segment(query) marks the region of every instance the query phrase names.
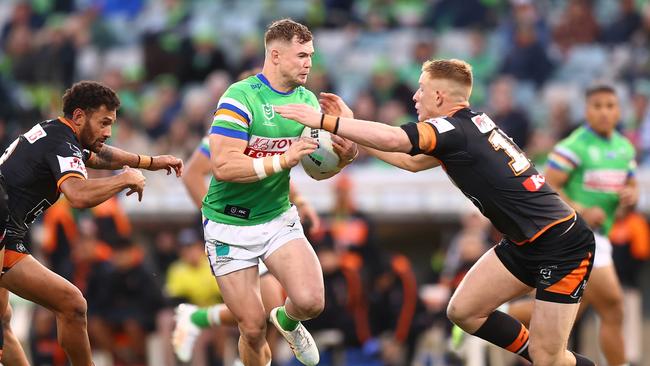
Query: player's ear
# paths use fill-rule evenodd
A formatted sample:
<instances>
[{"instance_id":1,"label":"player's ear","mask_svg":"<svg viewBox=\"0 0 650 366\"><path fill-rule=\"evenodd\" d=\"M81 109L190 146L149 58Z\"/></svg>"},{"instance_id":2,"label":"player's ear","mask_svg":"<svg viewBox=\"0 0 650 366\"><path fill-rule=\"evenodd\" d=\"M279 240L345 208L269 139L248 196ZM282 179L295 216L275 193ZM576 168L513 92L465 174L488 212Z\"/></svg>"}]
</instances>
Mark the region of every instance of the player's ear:
<instances>
[{"instance_id":1,"label":"player's ear","mask_svg":"<svg viewBox=\"0 0 650 366\"><path fill-rule=\"evenodd\" d=\"M86 117L86 113L83 109L79 108L77 108L73 111L72 116L72 120L75 124L80 126L82 124Z\"/></svg>"},{"instance_id":2,"label":"player's ear","mask_svg":"<svg viewBox=\"0 0 650 366\"><path fill-rule=\"evenodd\" d=\"M280 52L278 49L271 49L271 60L274 65L278 65L279 64Z\"/></svg>"}]
</instances>

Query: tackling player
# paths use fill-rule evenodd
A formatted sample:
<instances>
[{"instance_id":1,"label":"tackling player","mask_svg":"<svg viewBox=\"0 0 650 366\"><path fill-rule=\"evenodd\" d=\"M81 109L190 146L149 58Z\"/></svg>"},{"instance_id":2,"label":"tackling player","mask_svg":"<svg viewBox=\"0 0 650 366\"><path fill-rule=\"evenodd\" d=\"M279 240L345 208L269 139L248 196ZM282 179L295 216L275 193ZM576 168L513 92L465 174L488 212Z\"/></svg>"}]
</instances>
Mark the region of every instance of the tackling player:
<instances>
[{"instance_id":1,"label":"tackling player","mask_svg":"<svg viewBox=\"0 0 650 366\"><path fill-rule=\"evenodd\" d=\"M83 81L73 85L63 96L63 116L37 124L13 142L0 158L0 183L7 194L8 220L5 235L1 243L4 249L3 272L0 283L2 293L0 308L4 312L7 306L6 290L49 309L56 314L58 339L72 365L92 365L92 360L86 325L87 304L79 289L63 278L48 269L31 256L25 238L30 224L63 193L73 208L84 208L93 207L125 189L129 189L127 196L136 193L141 201L146 179L137 168L152 170L166 169L169 175L173 170L180 178L183 165L181 160L170 155L154 156L139 155L108 146L104 143L111 135L111 129L116 120L116 114L120 101L113 90L97 82ZM86 167L97 169L124 169L118 174L107 178L87 179ZM22 350L7 350L13 362L26 364ZM18 342L7 342L13 345Z\"/></svg>"},{"instance_id":2,"label":"tackling player","mask_svg":"<svg viewBox=\"0 0 650 366\"><path fill-rule=\"evenodd\" d=\"M441 165L454 183L504 235L504 239L484 255L469 271L450 300L447 312L449 318L466 331L523 357L537 365L595 365L590 360L566 350L568 337L573 324L582 292L592 266L595 246L593 234L581 218L551 188L520 149L487 115L471 111L468 103L472 87L472 67L463 60L430 60L423 65L418 89L413 97L420 122L395 127L379 123L352 119L351 112L341 99L332 95L325 111L342 117L324 114L306 105L284 105L275 107L276 112L313 128L322 128L361 144L376 149L372 153L382 159L403 169L418 171ZM503 303L529 292L533 288L537 288L535 306L529 331L518 320L496 309Z\"/></svg>"}]
</instances>

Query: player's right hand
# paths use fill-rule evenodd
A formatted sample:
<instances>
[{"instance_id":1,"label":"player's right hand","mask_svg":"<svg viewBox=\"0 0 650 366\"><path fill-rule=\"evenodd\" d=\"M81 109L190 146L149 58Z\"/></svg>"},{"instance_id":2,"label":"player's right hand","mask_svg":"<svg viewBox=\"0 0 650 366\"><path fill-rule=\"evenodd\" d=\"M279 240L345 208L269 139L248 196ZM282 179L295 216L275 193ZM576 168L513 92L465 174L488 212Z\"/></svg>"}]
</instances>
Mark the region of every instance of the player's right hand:
<instances>
[{"instance_id":1,"label":"player's right hand","mask_svg":"<svg viewBox=\"0 0 650 366\"><path fill-rule=\"evenodd\" d=\"M303 137L293 142L285 154L285 160L289 168L296 166L302 157L309 154L313 152L318 148L318 144L315 139L308 137Z\"/></svg>"},{"instance_id":2,"label":"player's right hand","mask_svg":"<svg viewBox=\"0 0 650 366\"><path fill-rule=\"evenodd\" d=\"M596 229L601 227L606 219L606 215L603 209L597 206L593 206L585 209L582 211L581 215L585 221L592 229Z\"/></svg>"},{"instance_id":3,"label":"player's right hand","mask_svg":"<svg viewBox=\"0 0 650 366\"><path fill-rule=\"evenodd\" d=\"M130 167L125 165L121 174L125 179L127 188L130 190L125 194L128 196L134 193L138 193L138 200L141 201L146 181L146 179L140 170L136 169Z\"/></svg>"},{"instance_id":4,"label":"player's right hand","mask_svg":"<svg viewBox=\"0 0 650 366\"><path fill-rule=\"evenodd\" d=\"M339 117L354 118L353 112L339 96L333 93L329 93L321 92L319 95L319 102L323 113Z\"/></svg>"}]
</instances>

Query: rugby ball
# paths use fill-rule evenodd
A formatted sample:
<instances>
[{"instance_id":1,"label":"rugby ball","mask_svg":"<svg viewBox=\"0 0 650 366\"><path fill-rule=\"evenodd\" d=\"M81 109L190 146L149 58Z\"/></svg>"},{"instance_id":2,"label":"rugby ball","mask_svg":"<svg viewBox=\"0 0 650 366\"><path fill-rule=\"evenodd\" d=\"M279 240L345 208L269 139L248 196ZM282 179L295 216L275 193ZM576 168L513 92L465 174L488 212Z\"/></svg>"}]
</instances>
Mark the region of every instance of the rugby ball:
<instances>
[{"instance_id":1,"label":"rugby ball","mask_svg":"<svg viewBox=\"0 0 650 366\"><path fill-rule=\"evenodd\" d=\"M315 180L320 180L329 178L333 176L339 171L338 167L340 159L334 150L330 132L320 129L313 129L309 127L305 127L302 132L301 137L310 137L316 140L318 144L318 148L310 154L306 155L301 158L301 164L306 173Z\"/></svg>"}]
</instances>

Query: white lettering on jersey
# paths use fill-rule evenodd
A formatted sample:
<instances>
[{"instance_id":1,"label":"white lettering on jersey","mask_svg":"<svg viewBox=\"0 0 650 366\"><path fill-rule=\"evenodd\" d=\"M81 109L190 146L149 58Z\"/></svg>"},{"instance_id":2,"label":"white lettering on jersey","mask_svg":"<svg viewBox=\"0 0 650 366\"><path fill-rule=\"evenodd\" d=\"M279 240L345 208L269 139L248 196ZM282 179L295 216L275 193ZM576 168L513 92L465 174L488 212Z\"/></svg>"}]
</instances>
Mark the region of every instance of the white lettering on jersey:
<instances>
[{"instance_id":1,"label":"white lettering on jersey","mask_svg":"<svg viewBox=\"0 0 650 366\"><path fill-rule=\"evenodd\" d=\"M494 122L485 114L481 114L473 117L471 119L474 123L481 133L486 133L491 131L496 128L496 126Z\"/></svg>"},{"instance_id":2,"label":"white lettering on jersey","mask_svg":"<svg viewBox=\"0 0 650 366\"><path fill-rule=\"evenodd\" d=\"M87 173L85 165L82 159L74 156L68 157L64 157L57 155L57 157L59 164L61 173L71 171L77 172L81 174L87 179Z\"/></svg>"},{"instance_id":3,"label":"white lettering on jersey","mask_svg":"<svg viewBox=\"0 0 650 366\"><path fill-rule=\"evenodd\" d=\"M433 125L438 131L438 133L442 133L450 131L456 128L450 123L450 122L443 118L432 118L425 121Z\"/></svg>"},{"instance_id":4,"label":"white lettering on jersey","mask_svg":"<svg viewBox=\"0 0 650 366\"><path fill-rule=\"evenodd\" d=\"M625 170L605 169L595 169L593 170L586 170L584 173L584 188L591 191L596 191L614 193L618 192L624 187L629 173Z\"/></svg>"},{"instance_id":5,"label":"white lettering on jersey","mask_svg":"<svg viewBox=\"0 0 650 366\"><path fill-rule=\"evenodd\" d=\"M32 144L38 140L46 136L47 134L44 130L40 124L37 124L34 126L27 132L24 135L27 141L31 144Z\"/></svg>"}]
</instances>

